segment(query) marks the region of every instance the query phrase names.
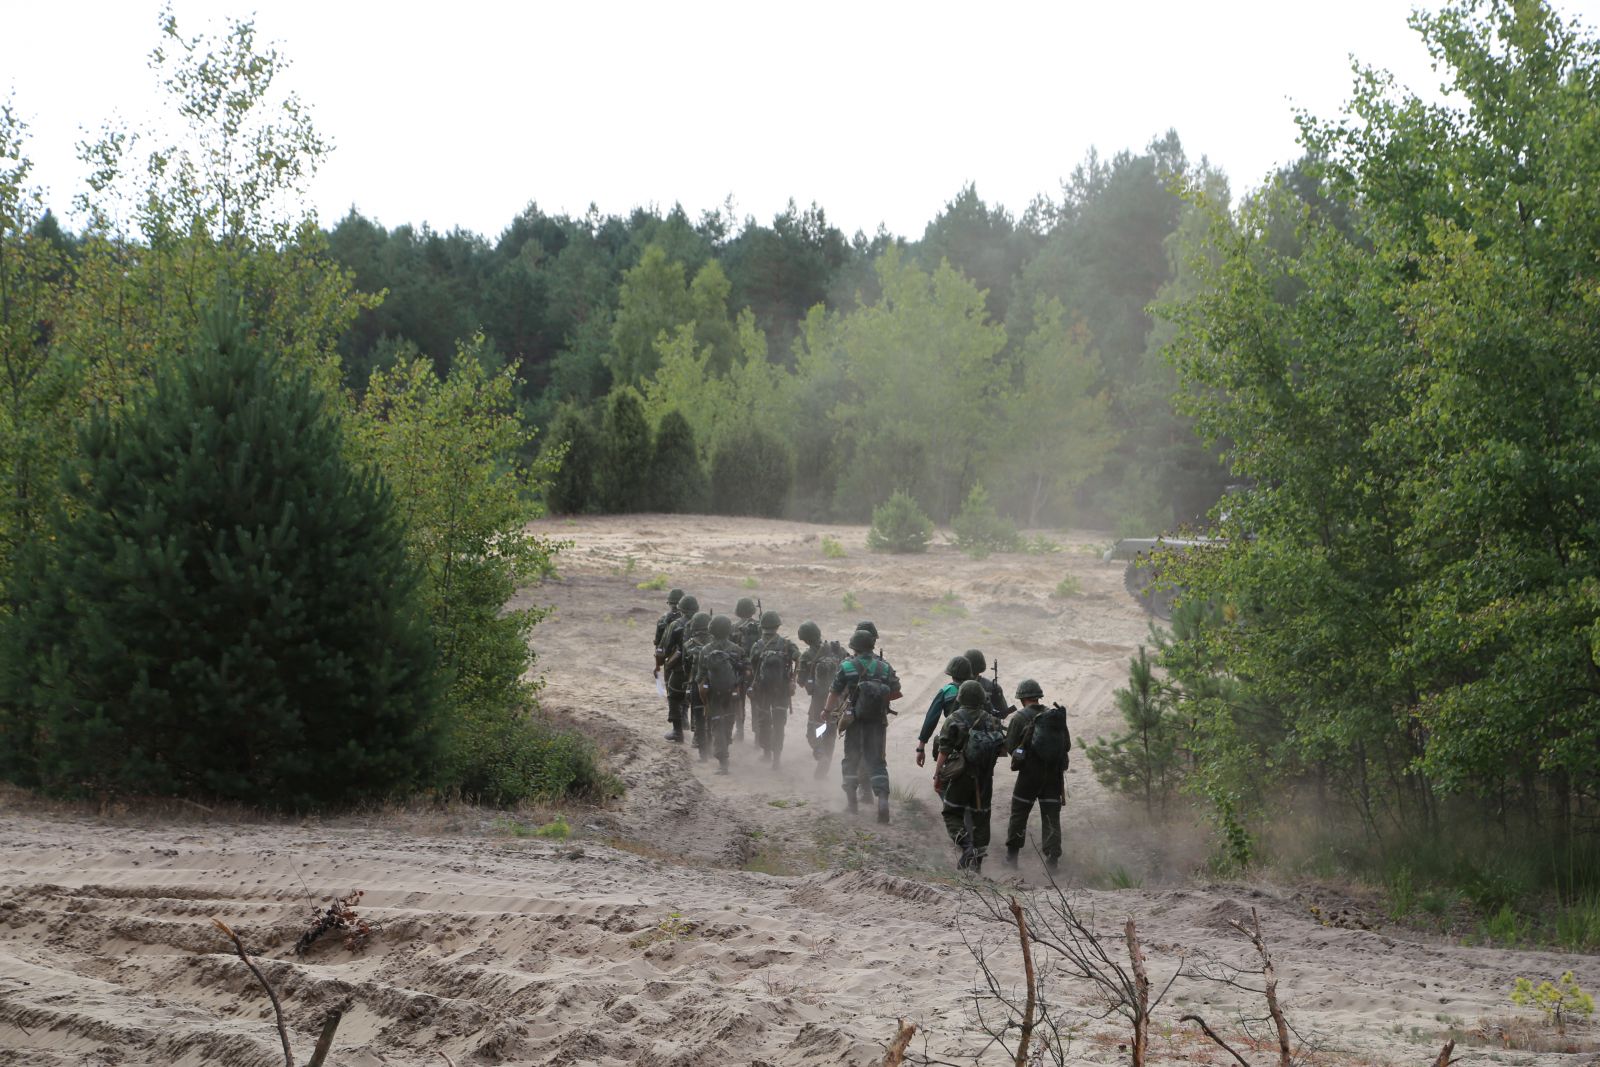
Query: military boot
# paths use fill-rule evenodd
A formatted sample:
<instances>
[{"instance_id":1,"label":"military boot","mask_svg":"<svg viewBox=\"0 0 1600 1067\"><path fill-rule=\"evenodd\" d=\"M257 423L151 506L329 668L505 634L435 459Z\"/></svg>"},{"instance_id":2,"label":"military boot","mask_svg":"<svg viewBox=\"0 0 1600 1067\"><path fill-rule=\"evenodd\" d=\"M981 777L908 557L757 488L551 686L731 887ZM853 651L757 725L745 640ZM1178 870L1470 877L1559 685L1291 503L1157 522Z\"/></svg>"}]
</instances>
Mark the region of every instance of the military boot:
<instances>
[{"instance_id":1,"label":"military boot","mask_svg":"<svg viewBox=\"0 0 1600 1067\"><path fill-rule=\"evenodd\" d=\"M718 768L716 772L719 775L726 775L730 773L729 760L725 757L718 759Z\"/></svg>"},{"instance_id":2,"label":"military boot","mask_svg":"<svg viewBox=\"0 0 1600 1067\"><path fill-rule=\"evenodd\" d=\"M858 811L857 790L851 789L846 791L847 807L847 813L855 815Z\"/></svg>"},{"instance_id":3,"label":"military boot","mask_svg":"<svg viewBox=\"0 0 1600 1067\"><path fill-rule=\"evenodd\" d=\"M877 798L877 822L881 824L886 824L890 823L890 798L886 795L879 795Z\"/></svg>"},{"instance_id":4,"label":"military boot","mask_svg":"<svg viewBox=\"0 0 1600 1067\"><path fill-rule=\"evenodd\" d=\"M781 752L777 750L773 750L771 754L771 764L774 769L778 768L780 766L781 758Z\"/></svg>"},{"instance_id":5,"label":"military boot","mask_svg":"<svg viewBox=\"0 0 1600 1067\"><path fill-rule=\"evenodd\" d=\"M680 743L684 741L684 735L682 725L674 725L671 731L670 731L663 736L666 741Z\"/></svg>"},{"instance_id":6,"label":"military boot","mask_svg":"<svg viewBox=\"0 0 1600 1067\"><path fill-rule=\"evenodd\" d=\"M1018 862L1019 850L1008 848L1003 862L1007 867L1015 869L1019 864Z\"/></svg>"},{"instance_id":7,"label":"military boot","mask_svg":"<svg viewBox=\"0 0 1600 1067\"><path fill-rule=\"evenodd\" d=\"M982 868L984 857L980 856L975 856L970 862L968 868L969 873L976 875L981 875Z\"/></svg>"}]
</instances>

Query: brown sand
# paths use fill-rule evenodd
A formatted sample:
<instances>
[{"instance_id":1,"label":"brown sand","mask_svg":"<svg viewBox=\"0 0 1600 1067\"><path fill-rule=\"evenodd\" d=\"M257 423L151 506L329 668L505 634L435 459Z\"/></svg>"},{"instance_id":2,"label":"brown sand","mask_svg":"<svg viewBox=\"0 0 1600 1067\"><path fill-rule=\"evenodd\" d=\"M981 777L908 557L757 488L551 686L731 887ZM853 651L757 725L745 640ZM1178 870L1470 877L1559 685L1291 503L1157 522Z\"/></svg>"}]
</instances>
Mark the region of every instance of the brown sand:
<instances>
[{"instance_id":1,"label":"brown sand","mask_svg":"<svg viewBox=\"0 0 1600 1067\"><path fill-rule=\"evenodd\" d=\"M194 811L83 814L0 794L0 1064L281 1064L282 1055L264 996L209 923L214 915L232 924L259 955L290 1016L297 1063L308 1058L324 1010L348 1002L331 1064L482 1064L861 1064L877 1062L903 1016L922 1027L912 1051L967 1063L982 1046L970 1027L975 966L956 929L993 946L1005 980L1017 981L1021 964L1004 930L978 922L956 881L927 776L912 763L916 729L947 657L975 644L998 661L1006 691L1030 675L1071 709L1074 735L1091 738L1116 728L1112 699L1148 622L1122 592L1120 566L1100 563L1096 535L1067 536L1062 554L970 560L941 544L924 557L869 557L860 528L654 515L545 523L546 533L573 540L559 579L529 593L558 611L537 633L551 710L588 723L629 792L609 809L575 814L571 841L517 836L543 816L525 812L518 821L472 809L281 823ZM1569 967L1587 989L1600 988L1600 962L1593 957L1466 947L1408 932L1325 927L1311 908L1328 891L1195 882L1209 847L1202 830L1180 824L1153 831L1129 804L1100 790L1080 755L1068 772L1065 883L1105 885L1115 871L1143 888L1085 890L1082 898L1113 937L1129 914L1138 920L1159 986L1186 952L1241 956L1227 920L1260 908L1291 1022L1325 1047L1319 1063L1430 1063L1448 1030L1514 1015L1506 996L1515 975L1553 977ZM835 637L862 616L874 619L908 692L890 732L895 824L845 817L836 772L816 782L798 721L791 721L782 770L758 767L751 745L735 746L733 775L719 779L683 749L660 741L666 712L650 678L648 641L664 597L636 586L659 572L725 612L746 592L784 614L787 633L809 616ZM1191 1009L1241 1039L1240 1015L1259 1015L1255 997L1182 979L1157 1017L1156 1062L1224 1062L1176 1018ZM366 950L353 953L330 936L301 959L290 951L317 903L356 888L367 891L357 910L382 926ZM1060 990L1085 1026L1069 1053L1071 1062L1126 1062L1114 1024L1098 1021L1087 990ZM1496 1045L1464 1047L1464 1062L1593 1062L1594 1057L1503 1051ZM997 884L1028 893L1043 873L1030 856L1018 880L990 861ZM1083 593L1060 601L1047 594L1070 572ZM1009 796L1001 773L995 825L997 852ZM838 537L847 558L824 559L821 536Z\"/></svg>"}]
</instances>

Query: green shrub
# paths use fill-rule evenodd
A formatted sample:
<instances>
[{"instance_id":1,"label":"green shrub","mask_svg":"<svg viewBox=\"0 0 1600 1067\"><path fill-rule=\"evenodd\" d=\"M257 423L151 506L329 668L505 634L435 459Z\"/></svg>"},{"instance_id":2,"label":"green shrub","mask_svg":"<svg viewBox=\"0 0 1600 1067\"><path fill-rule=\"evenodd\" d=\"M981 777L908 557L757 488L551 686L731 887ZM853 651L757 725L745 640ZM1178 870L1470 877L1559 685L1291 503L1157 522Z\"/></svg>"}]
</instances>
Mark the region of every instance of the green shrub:
<instances>
[{"instance_id":1,"label":"green shrub","mask_svg":"<svg viewBox=\"0 0 1600 1067\"><path fill-rule=\"evenodd\" d=\"M668 577L663 574L658 574L650 578L636 584L636 588L647 591L657 591L669 588L670 584Z\"/></svg>"},{"instance_id":2,"label":"green shrub","mask_svg":"<svg viewBox=\"0 0 1600 1067\"><path fill-rule=\"evenodd\" d=\"M782 513L793 478L792 460L788 447L778 438L755 427L746 427L736 431L719 445L712 458L711 493L715 510L720 514L774 517Z\"/></svg>"},{"instance_id":3,"label":"green shrub","mask_svg":"<svg viewBox=\"0 0 1600 1067\"><path fill-rule=\"evenodd\" d=\"M1060 553L1064 549L1060 543L1043 535L1038 535L1023 542L1021 546L1021 550L1031 555L1044 555Z\"/></svg>"},{"instance_id":4,"label":"green shrub","mask_svg":"<svg viewBox=\"0 0 1600 1067\"><path fill-rule=\"evenodd\" d=\"M704 511L708 504L708 485L706 475L700 461L693 429L682 414L675 409L666 412L661 418L656 431L654 452L651 462L650 486L653 508L664 512L691 513Z\"/></svg>"},{"instance_id":5,"label":"green shrub","mask_svg":"<svg viewBox=\"0 0 1600 1067\"><path fill-rule=\"evenodd\" d=\"M853 612L860 608L860 602L853 591L847 591L843 594L842 601L843 609L847 612Z\"/></svg>"},{"instance_id":6,"label":"green shrub","mask_svg":"<svg viewBox=\"0 0 1600 1067\"><path fill-rule=\"evenodd\" d=\"M869 550L896 553L918 553L926 551L933 532L933 524L909 493L897 489L887 501L874 509L866 543Z\"/></svg>"},{"instance_id":7,"label":"green shrub","mask_svg":"<svg viewBox=\"0 0 1600 1067\"><path fill-rule=\"evenodd\" d=\"M595 486L595 474L599 437L585 413L574 407L564 407L554 422L544 451L547 457L562 456L545 494L550 511L557 514L578 514L597 508L598 502Z\"/></svg>"},{"instance_id":8,"label":"green shrub","mask_svg":"<svg viewBox=\"0 0 1600 1067\"><path fill-rule=\"evenodd\" d=\"M653 503L650 486L653 445L651 432L638 396L633 390L624 388L614 392L607 404L598 451L599 463L596 472L595 485L601 508L610 514L645 511Z\"/></svg>"},{"instance_id":9,"label":"green shrub","mask_svg":"<svg viewBox=\"0 0 1600 1067\"><path fill-rule=\"evenodd\" d=\"M830 535L823 535L821 542L821 550L824 557L830 559L846 558L846 551L840 541Z\"/></svg>"},{"instance_id":10,"label":"green shrub","mask_svg":"<svg viewBox=\"0 0 1600 1067\"><path fill-rule=\"evenodd\" d=\"M981 483L975 483L951 525L957 547L975 559L982 559L994 552L1019 551L1024 543L1013 522L996 512L986 490Z\"/></svg>"},{"instance_id":11,"label":"green shrub","mask_svg":"<svg viewBox=\"0 0 1600 1067\"><path fill-rule=\"evenodd\" d=\"M601 770L593 743L579 733L561 730L525 713L490 713L459 724L452 732L448 755L450 776L461 795L476 802L496 806L508 806L528 800L555 800L567 797L603 798L621 792L617 782Z\"/></svg>"},{"instance_id":12,"label":"green shrub","mask_svg":"<svg viewBox=\"0 0 1600 1067\"><path fill-rule=\"evenodd\" d=\"M436 660L424 606L389 488L375 474L348 463L340 423L305 373L291 370L253 346L242 323L214 312L192 353L165 362L151 390L116 417L97 413L81 432L80 457L65 482L68 505L54 509L45 533L19 563L16 588L28 590L0 635L5 695L0 713L0 749L9 775L58 793L98 792L196 796L292 810L390 796L424 783L438 746Z\"/></svg>"},{"instance_id":13,"label":"green shrub","mask_svg":"<svg viewBox=\"0 0 1600 1067\"><path fill-rule=\"evenodd\" d=\"M1051 594L1054 599L1065 599L1077 596L1082 593L1082 584L1075 576L1069 574L1063 577L1055 587Z\"/></svg>"}]
</instances>

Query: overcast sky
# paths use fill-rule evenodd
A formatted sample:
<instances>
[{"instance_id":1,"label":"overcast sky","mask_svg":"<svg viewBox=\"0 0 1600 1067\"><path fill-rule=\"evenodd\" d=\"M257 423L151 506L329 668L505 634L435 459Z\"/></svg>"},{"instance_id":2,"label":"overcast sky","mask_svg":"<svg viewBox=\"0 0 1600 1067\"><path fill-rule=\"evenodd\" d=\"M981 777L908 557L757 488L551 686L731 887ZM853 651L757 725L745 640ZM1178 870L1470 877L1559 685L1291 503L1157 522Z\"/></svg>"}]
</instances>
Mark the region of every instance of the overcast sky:
<instances>
[{"instance_id":1,"label":"overcast sky","mask_svg":"<svg viewBox=\"0 0 1600 1067\"><path fill-rule=\"evenodd\" d=\"M1207 155L1242 189L1296 155L1293 109L1336 115L1349 95L1351 54L1430 94L1440 80L1407 20L1406 0L1346 0L1338 4L1253 0L1014 3L709 3L528 2L356 3L339 0L269 0L253 8L260 38L277 43L294 64L287 77L337 148L310 190L316 211L330 225L352 205L390 228L407 222L497 235L530 200L553 212L681 203L695 216L733 196L737 214L767 220L789 200L819 203L846 232L887 228L911 237L969 180L984 198L1020 212L1037 193L1053 193L1092 146L1106 156L1176 127L1191 158ZM146 58L158 40L156 3L4 0L0 86L31 126L35 176L61 211L81 184L73 143L114 114L138 122L157 98ZM175 0L180 27L189 35L253 11L247 4ZM1556 0L1562 14L1596 26L1600 0Z\"/></svg>"}]
</instances>

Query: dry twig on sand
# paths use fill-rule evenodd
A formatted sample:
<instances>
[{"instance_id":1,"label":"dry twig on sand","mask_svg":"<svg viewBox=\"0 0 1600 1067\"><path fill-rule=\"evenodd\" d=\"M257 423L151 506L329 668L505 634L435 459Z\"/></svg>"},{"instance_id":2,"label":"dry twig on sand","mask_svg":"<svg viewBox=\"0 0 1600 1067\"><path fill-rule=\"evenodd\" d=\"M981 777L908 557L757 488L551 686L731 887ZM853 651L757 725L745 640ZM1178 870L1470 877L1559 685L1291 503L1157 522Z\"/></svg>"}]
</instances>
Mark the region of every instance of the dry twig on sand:
<instances>
[{"instance_id":1,"label":"dry twig on sand","mask_svg":"<svg viewBox=\"0 0 1600 1067\"><path fill-rule=\"evenodd\" d=\"M1446 1042L1435 1061L1434 1067L1451 1067L1449 1066L1457 1061L1451 1057L1455 1046L1455 1041L1452 1039Z\"/></svg>"},{"instance_id":2,"label":"dry twig on sand","mask_svg":"<svg viewBox=\"0 0 1600 1067\"><path fill-rule=\"evenodd\" d=\"M344 943L347 949L354 951L364 948L373 931L372 927L354 911L354 906L364 894L364 890L354 890L349 894L330 903L320 914L314 912L311 926L300 937L293 948L296 955L306 955L314 942L331 930L345 931Z\"/></svg>"},{"instance_id":3,"label":"dry twig on sand","mask_svg":"<svg viewBox=\"0 0 1600 1067\"><path fill-rule=\"evenodd\" d=\"M1026 987L1026 1000L1014 1062L1015 1067L1027 1067L1027 1054L1034 1024L1034 1016L1036 1001L1036 980L1025 915L1015 896L1010 898L1010 909L1017 926L1024 966Z\"/></svg>"},{"instance_id":4,"label":"dry twig on sand","mask_svg":"<svg viewBox=\"0 0 1600 1067\"><path fill-rule=\"evenodd\" d=\"M1264 993L1269 1012L1276 1029L1279 1046L1279 1067L1291 1067L1292 1057L1288 1026L1277 999L1277 979L1273 960L1263 940L1258 912L1251 908L1251 927L1247 929L1239 920L1230 920L1230 925L1251 940L1262 962L1265 985Z\"/></svg>"},{"instance_id":5,"label":"dry twig on sand","mask_svg":"<svg viewBox=\"0 0 1600 1067\"><path fill-rule=\"evenodd\" d=\"M275 1015L277 1027L282 1043L286 1067L294 1067L289 1040L280 1003L275 990L249 956L237 934L222 920L213 917L213 924L232 941L237 953L267 994L271 1002Z\"/></svg>"},{"instance_id":6,"label":"dry twig on sand","mask_svg":"<svg viewBox=\"0 0 1600 1067\"><path fill-rule=\"evenodd\" d=\"M917 1029L914 1023L901 1019L897 1034L889 1046L882 1062L882 1067L901 1067L904 1061L907 1049Z\"/></svg>"}]
</instances>

